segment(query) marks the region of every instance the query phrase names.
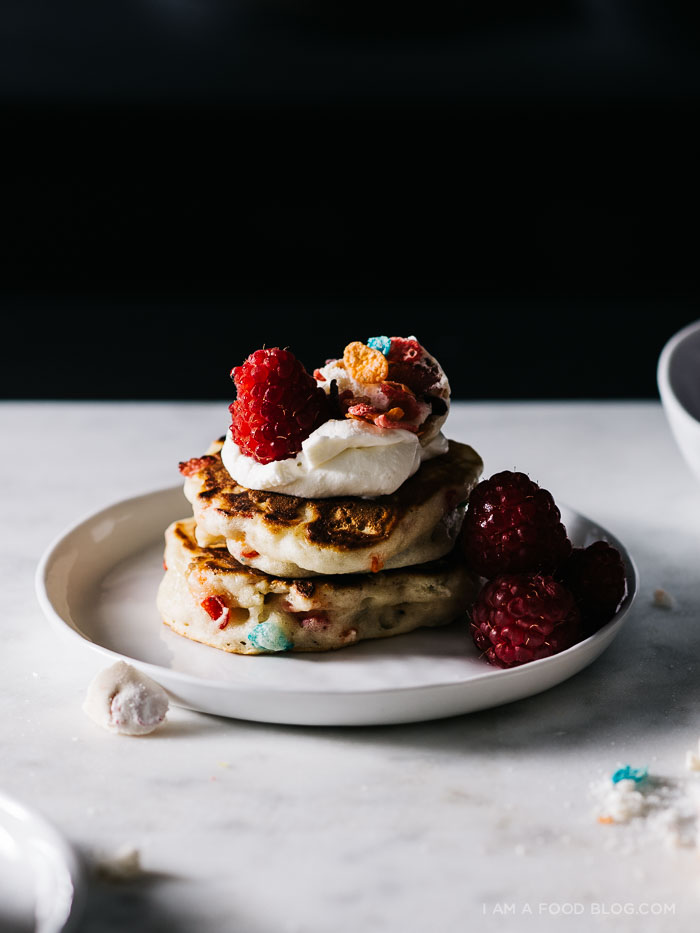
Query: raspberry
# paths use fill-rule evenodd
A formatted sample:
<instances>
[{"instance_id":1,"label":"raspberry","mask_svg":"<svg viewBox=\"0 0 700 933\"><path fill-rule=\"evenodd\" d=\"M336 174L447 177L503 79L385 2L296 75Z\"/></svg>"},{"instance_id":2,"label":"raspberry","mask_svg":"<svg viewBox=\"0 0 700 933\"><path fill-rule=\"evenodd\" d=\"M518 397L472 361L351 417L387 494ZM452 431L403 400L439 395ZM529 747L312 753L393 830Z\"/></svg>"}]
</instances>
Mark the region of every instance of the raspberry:
<instances>
[{"instance_id":1,"label":"raspberry","mask_svg":"<svg viewBox=\"0 0 700 933\"><path fill-rule=\"evenodd\" d=\"M604 541L598 541L586 548L575 548L561 567L557 576L572 592L580 608L586 633L591 634L613 618L625 594L626 588L625 569L619 551Z\"/></svg>"},{"instance_id":2,"label":"raspberry","mask_svg":"<svg viewBox=\"0 0 700 933\"><path fill-rule=\"evenodd\" d=\"M485 585L478 596L471 610L471 632L476 645L483 652L490 663L503 668L508 668L551 656L573 645L579 635L580 615L572 594L551 576L536 574L500 575Z\"/></svg>"},{"instance_id":3,"label":"raspberry","mask_svg":"<svg viewBox=\"0 0 700 933\"><path fill-rule=\"evenodd\" d=\"M233 369L231 375L237 390L237 399L229 406L232 418L231 431L234 440L243 453L263 464L295 456L301 449L303 441L322 423L329 419L328 397L289 350L277 348L256 350L242 365Z\"/></svg>"},{"instance_id":4,"label":"raspberry","mask_svg":"<svg viewBox=\"0 0 700 933\"><path fill-rule=\"evenodd\" d=\"M462 539L466 557L473 570L490 579L502 573L540 572L553 572L571 553L571 546L558 509L551 494L522 473L503 471L478 484L470 495L468 508L463 527Z\"/></svg>"}]
</instances>

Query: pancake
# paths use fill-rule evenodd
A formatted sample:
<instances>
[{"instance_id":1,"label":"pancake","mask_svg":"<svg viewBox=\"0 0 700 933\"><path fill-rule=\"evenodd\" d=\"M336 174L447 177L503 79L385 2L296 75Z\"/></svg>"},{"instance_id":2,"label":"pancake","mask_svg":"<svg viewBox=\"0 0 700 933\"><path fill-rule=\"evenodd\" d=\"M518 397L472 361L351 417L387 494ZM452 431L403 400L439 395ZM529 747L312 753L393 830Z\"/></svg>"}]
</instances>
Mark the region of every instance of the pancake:
<instances>
[{"instance_id":1,"label":"pancake","mask_svg":"<svg viewBox=\"0 0 700 933\"><path fill-rule=\"evenodd\" d=\"M470 447L450 440L447 454L428 460L392 494L368 499L354 496L312 499L248 489L236 483L221 463L222 439L213 444L206 455L180 465L185 478L185 495L192 504L197 527L195 535L200 546L226 545L239 562L275 576L297 578L307 576L374 572L429 562L451 552L462 522L466 501L483 468L480 456Z\"/></svg>"},{"instance_id":2,"label":"pancake","mask_svg":"<svg viewBox=\"0 0 700 933\"><path fill-rule=\"evenodd\" d=\"M439 560L415 567L371 573L296 580L276 578L240 564L224 548L198 546L192 519L174 522L166 531L165 561L167 570L158 592L158 608L165 623L178 634L231 653L258 654L285 651L322 651L342 648L368 638L384 638L408 632L421 626L440 626L462 615L476 594L479 581L467 568L459 549ZM212 599L220 617L214 619L201 604Z\"/></svg>"}]
</instances>

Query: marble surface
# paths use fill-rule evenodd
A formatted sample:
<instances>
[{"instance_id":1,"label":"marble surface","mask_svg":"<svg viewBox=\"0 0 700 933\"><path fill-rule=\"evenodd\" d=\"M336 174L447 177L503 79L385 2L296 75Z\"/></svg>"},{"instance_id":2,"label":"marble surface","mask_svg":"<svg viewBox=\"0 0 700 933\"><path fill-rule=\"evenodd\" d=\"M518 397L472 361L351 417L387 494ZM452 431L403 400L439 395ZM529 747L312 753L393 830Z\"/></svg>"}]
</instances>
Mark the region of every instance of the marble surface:
<instances>
[{"instance_id":1,"label":"marble surface","mask_svg":"<svg viewBox=\"0 0 700 933\"><path fill-rule=\"evenodd\" d=\"M593 666L545 694L487 712L415 725L353 729L282 727L221 719L174 708L164 729L147 738L118 737L102 731L81 712L87 677L66 642L49 630L32 591L35 566L46 544L67 525L114 500L178 482L177 461L201 453L227 422L226 404L6 403L0 407L2 457L2 694L0 788L43 812L83 852L88 865L127 844L139 847L145 876L129 884L92 880L82 930L106 933L119 930L266 933L354 933L359 929L396 931L533 930L695 930L700 909L700 856L696 848L671 846L659 836L596 822L589 786L621 764L648 765L653 775L683 786L700 778L685 771L684 756L700 737L700 487L681 459L658 404L460 404L453 407L447 434L473 444L484 457L487 475L500 469L521 468L567 503L609 528L627 544L639 566L641 585L638 601L619 638ZM657 587L673 595L676 607L666 611L651 604Z\"/></svg>"}]
</instances>

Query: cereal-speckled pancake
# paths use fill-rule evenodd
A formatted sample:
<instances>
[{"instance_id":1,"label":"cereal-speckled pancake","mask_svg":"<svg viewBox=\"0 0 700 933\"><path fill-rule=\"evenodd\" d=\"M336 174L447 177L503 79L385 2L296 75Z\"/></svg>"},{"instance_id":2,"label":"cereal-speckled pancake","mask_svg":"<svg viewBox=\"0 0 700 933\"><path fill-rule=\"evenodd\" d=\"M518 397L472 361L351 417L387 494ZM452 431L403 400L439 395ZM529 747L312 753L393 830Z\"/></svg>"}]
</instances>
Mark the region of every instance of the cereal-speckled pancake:
<instances>
[{"instance_id":1,"label":"cereal-speckled pancake","mask_svg":"<svg viewBox=\"0 0 700 933\"><path fill-rule=\"evenodd\" d=\"M451 551L460 528L468 495L478 480L483 466L480 456L470 447L450 440L448 453L424 462L418 471L391 494L369 499L353 496L311 499L248 489L236 483L221 462L222 439L213 444L206 455L180 464L185 478L185 494L193 506L197 541L204 546L225 544L237 561L276 576L293 577L367 572L409 566L437 559Z\"/></svg>"},{"instance_id":2,"label":"cereal-speckled pancake","mask_svg":"<svg viewBox=\"0 0 700 933\"><path fill-rule=\"evenodd\" d=\"M178 634L229 652L248 655L284 651L316 651L338 649L369 638L387 637L405 633L421 626L436 626L450 622L463 614L477 592L479 579L467 569L459 548L446 557L421 566L371 573L296 580L278 578L241 565L225 548L198 546L192 519L174 522L166 531L165 563L167 570L158 592L158 607L163 620Z\"/></svg>"}]
</instances>

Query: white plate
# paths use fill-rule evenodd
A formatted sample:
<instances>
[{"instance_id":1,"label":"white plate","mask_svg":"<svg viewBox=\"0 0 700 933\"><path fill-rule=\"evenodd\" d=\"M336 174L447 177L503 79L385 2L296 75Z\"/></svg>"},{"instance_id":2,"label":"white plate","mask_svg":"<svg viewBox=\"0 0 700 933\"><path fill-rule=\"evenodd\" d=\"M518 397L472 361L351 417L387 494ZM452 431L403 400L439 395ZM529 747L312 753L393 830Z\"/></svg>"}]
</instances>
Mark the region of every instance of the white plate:
<instances>
[{"instance_id":1,"label":"white plate","mask_svg":"<svg viewBox=\"0 0 700 933\"><path fill-rule=\"evenodd\" d=\"M535 694L567 679L592 662L614 640L636 594L637 578L633 563L620 541L573 510L562 507L562 517L574 545L585 545L602 538L619 548L626 563L628 594L616 617L595 635L557 655L510 670L495 669L482 660L463 621L439 629L424 629L394 638L367 641L339 652L251 656L232 655L185 639L161 623L154 601L162 573L163 531L169 523L190 513L180 486L122 501L93 515L66 532L47 550L37 570L37 594L46 616L95 671L122 657L162 684L176 704L204 712L257 721L309 725L371 725L428 720L487 708Z\"/></svg>"},{"instance_id":2,"label":"white plate","mask_svg":"<svg viewBox=\"0 0 700 933\"><path fill-rule=\"evenodd\" d=\"M0 792L0 929L5 933L57 933L68 930L78 918L83 899L83 876L77 859L72 849L54 828L40 816L17 801Z\"/></svg>"}]
</instances>

